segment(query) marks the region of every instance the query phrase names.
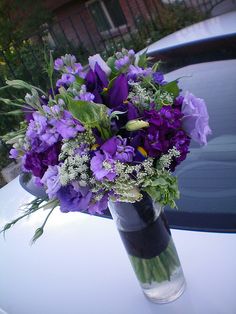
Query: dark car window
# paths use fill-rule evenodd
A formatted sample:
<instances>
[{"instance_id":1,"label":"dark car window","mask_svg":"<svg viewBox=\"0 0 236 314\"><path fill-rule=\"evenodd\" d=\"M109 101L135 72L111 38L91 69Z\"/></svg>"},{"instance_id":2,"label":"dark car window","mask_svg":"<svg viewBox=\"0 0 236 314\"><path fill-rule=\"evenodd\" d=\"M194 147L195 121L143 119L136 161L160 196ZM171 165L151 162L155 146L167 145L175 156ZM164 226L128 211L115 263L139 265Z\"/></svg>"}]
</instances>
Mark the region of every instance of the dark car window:
<instances>
[{"instance_id":1,"label":"dark car window","mask_svg":"<svg viewBox=\"0 0 236 314\"><path fill-rule=\"evenodd\" d=\"M172 80L180 77L179 84L183 91L189 90L197 96L204 99L207 105L212 133L208 140L208 146L200 147L193 143L190 148L190 152L186 160L176 169L175 173L178 177L181 197L177 202L178 210L167 209L171 224L178 227L209 230L236 231L236 87L236 59L234 60L227 60L207 62L187 66L176 70L166 75L166 80Z\"/></svg>"}]
</instances>

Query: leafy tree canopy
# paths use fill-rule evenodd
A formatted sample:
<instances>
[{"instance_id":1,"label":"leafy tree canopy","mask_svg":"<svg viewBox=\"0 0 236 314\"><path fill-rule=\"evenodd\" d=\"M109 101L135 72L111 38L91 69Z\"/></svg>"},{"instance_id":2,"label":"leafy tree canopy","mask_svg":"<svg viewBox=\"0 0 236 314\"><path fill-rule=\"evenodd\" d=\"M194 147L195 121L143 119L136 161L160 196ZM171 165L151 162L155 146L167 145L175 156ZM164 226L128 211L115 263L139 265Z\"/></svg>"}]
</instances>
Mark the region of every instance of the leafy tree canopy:
<instances>
[{"instance_id":1,"label":"leafy tree canopy","mask_svg":"<svg viewBox=\"0 0 236 314\"><path fill-rule=\"evenodd\" d=\"M50 21L51 15L42 5L42 1L22 0L0 0L0 47L5 48L12 44L19 42L30 37L37 31L41 28L43 24Z\"/></svg>"}]
</instances>

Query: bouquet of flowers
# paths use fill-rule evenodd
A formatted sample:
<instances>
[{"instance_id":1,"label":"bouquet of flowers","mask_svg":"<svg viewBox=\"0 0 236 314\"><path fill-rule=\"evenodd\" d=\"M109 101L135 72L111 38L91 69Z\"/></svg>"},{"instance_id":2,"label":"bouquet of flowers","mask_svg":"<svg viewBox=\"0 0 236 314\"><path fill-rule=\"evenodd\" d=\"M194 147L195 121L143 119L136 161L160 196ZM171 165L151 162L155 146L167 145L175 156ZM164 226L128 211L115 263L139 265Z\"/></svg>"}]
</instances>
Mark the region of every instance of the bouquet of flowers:
<instances>
[{"instance_id":1,"label":"bouquet of flowers","mask_svg":"<svg viewBox=\"0 0 236 314\"><path fill-rule=\"evenodd\" d=\"M4 137L13 147L10 152L12 158L21 158L23 171L32 174L37 185L44 187L48 196L48 202L53 208L59 205L62 212L79 211L87 211L92 214L101 213L107 208L108 200L133 203L141 200L145 191L154 201L162 205L175 206L175 199L179 197L177 180L173 173L175 169L187 156L191 139L204 145L210 131L206 106L203 100L188 92L181 94L178 85L178 81L166 82L164 76L158 69L159 64L155 63L152 67L148 66L149 58L144 54L136 56L133 50L124 50L116 53L105 62L98 54L88 58L88 67L83 67L74 56L68 54L54 61L50 58L48 72L51 88L48 93L21 80L6 81L7 85L0 89L10 87L29 90L24 99L11 100L0 98L4 102L21 108L13 112L24 112L25 120L18 131L9 134ZM35 200L24 216L33 212L40 207L44 200ZM38 238L44 230L40 227L36 232L34 239ZM54 69L60 76L54 87ZM16 222L14 221L4 226L4 231Z\"/></svg>"}]
</instances>

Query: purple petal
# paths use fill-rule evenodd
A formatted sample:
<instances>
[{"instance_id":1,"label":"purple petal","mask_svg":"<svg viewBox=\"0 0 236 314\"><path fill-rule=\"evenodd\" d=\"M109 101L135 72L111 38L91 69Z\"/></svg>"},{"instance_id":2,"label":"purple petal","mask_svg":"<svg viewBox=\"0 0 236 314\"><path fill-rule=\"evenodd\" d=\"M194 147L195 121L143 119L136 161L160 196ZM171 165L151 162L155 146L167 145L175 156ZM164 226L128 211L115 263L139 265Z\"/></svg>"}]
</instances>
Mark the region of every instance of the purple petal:
<instances>
[{"instance_id":1,"label":"purple petal","mask_svg":"<svg viewBox=\"0 0 236 314\"><path fill-rule=\"evenodd\" d=\"M108 92L109 101L110 107L114 108L120 105L127 99L128 95L128 82L126 76L123 74L122 74L118 76L114 82L112 87L111 88Z\"/></svg>"},{"instance_id":2,"label":"purple petal","mask_svg":"<svg viewBox=\"0 0 236 314\"><path fill-rule=\"evenodd\" d=\"M102 150L107 153L111 155L111 156L114 155L117 149L117 139L116 137L112 137L112 138L106 141L101 147Z\"/></svg>"}]
</instances>

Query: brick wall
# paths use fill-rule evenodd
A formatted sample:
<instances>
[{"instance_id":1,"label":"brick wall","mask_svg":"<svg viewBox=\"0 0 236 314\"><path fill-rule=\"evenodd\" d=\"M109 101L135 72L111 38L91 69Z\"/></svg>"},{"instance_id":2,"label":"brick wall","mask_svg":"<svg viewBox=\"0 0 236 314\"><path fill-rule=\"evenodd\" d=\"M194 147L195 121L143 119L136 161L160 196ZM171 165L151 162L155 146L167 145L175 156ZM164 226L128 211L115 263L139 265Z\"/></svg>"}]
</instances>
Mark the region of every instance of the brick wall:
<instances>
[{"instance_id":1,"label":"brick wall","mask_svg":"<svg viewBox=\"0 0 236 314\"><path fill-rule=\"evenodd\" d=\"M54 23L53 30L56 36L57 40L69 41L76 45L83 45L88 50L94 52L105 43L102 42L108 37L111 37L112 34L108 32L106 35L100 33L98 30L94 20L86 4L87 1L79 1L54 0L45 0L48 7L53 8L53 12L56 22ZM138 21L141 21L140 16L143 19L151 19L151 13L154 9L154 0L120 0L120 4L127 22L127 29L118 29L119 33L128 31L129 29L133 29L137 27Z\"/></svg>"}]
</instances>

